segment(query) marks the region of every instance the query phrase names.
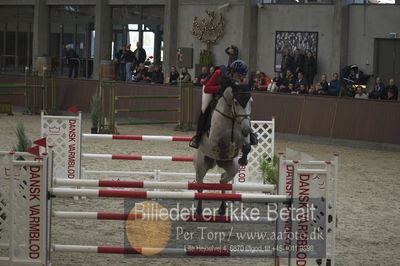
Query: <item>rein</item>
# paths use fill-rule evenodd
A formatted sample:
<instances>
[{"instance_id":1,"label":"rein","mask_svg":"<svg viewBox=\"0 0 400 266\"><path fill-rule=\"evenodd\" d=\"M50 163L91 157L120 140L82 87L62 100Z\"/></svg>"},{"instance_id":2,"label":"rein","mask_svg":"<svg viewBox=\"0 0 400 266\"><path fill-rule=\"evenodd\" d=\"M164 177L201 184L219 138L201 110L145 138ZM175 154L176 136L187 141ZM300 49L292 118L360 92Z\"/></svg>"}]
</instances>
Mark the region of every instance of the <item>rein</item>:
<instances>
[{"instance_id":1,"label":"rein","mask_svg":"<svg viewBox=\"0 0 400 266\"><path fill-rule=\"evenodd\" d=\"M228 115L229 114L224 113L216 108L215 107L215 111L222 115L224 117L232 121L231 132L231 142L233 142L233 138L234 126L235 122L242 122L244 119L249 118L250 118L250 114L248 114L238 115L236 112L236 108L234 104L229 104L227 100L223 94L221 96L224 100L226 104L230 107L232 112L232 116ZM234 100L234 95L237 94L241 94L239 93L234 93L232 97L232 103ZM237 118L243 118L239 120Z\"/></svg>"}]
</instances>

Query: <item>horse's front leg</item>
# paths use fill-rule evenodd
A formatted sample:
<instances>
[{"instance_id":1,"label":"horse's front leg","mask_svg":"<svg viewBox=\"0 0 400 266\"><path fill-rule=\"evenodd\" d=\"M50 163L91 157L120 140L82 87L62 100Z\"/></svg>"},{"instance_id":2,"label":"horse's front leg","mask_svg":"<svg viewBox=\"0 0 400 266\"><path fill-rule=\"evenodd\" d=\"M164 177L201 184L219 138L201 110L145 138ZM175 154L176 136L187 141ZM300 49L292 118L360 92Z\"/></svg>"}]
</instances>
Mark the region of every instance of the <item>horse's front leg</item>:
<instances>
[{"instance_id":1,"label":"horse's front leg","mask_svg":"<svg viewBox=\"0 0 400 266\"><path fill-rule=\"evenodd\" d=\"M196 182L199 183L203 183L204 178L208 170L214 167L215 165L215 160L205 156L199 149L195 154L195 158L194 163L195 161L196 175ZM198 204L196 210L197 215L202 215L203 209L202 204L202 200L198 200ZM203 190L198 190L199 194L203 192Z\"/></svg>"},{"instance_id":2,"label":"horse's front leg","mask_svg":"<svg viewBox=\"0 0 400 266\"><path fill-rule=\"evenodd\" d=\"M202 215L203 209L202 204L202 200L198 200L198 202L196 210L196 214L201 215ZM201 193L204 191L202 190L198 190L199 193Z\"/></svg>"},{"instance_id":3,"label":"horse's front leg","mask_svg":"<svg viewBox=\"0 0 400 266\"><path fill-rule=\"evenodd\" d=\"M225 200L222 200L219 208L218 213L220 215L225 215L226 213L227 205ZM226 172L224 173L223 173L220 180L220 184L227 184L229 182L230 176L229 178ZM224 194L227 192L225 190L221 190L221 193Z\"/></svg>"},{"instance_id":4,"label":"horse's front leg","mask_svg":"<svg viewBox=\"0 0 400 266\"><path fill-rule=\"evenodd\" d=\"M243 146L242 151L242 156L238 161L239 165L244 166L246 166L248 163L248 158L247 160L248 154L249 154L251 150L251 146L250 143L247 143Z\"/></svg>"}]
</instances>

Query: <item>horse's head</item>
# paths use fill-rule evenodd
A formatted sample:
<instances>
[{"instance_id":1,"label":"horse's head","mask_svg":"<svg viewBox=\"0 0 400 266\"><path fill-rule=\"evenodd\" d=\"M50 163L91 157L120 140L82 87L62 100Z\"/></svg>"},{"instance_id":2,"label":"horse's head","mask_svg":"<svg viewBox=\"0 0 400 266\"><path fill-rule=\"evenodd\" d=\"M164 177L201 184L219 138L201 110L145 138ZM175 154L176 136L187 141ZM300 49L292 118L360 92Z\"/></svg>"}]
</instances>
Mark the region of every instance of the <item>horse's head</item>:
<instances>
[{"instance_id":1,"label":"horse's head","mask_svg":"<svg viewBox=\"0 0 400 266\"><path fill-rule=\"evenodd\" d=\"M224 90L223 97L224 99L229 106L231 110L231 115L235 123L236 123L240 126L243 136L247 137L251 132L250 115L252 110L252 106L253 100L249 91L242 89L229 87Z\"/></svg>"}]
</instances>

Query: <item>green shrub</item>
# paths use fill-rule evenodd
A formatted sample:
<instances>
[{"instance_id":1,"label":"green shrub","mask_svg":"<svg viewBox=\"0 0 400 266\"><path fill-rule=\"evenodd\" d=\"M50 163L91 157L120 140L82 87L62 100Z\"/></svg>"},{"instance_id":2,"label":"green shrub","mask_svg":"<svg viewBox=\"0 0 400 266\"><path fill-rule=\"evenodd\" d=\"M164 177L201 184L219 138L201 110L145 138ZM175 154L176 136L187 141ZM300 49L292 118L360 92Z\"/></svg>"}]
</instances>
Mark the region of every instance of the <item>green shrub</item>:
<instances>
[{"instance_id":1,"label":"green shrub","mask_svg":"<svg viewBox=\"0 0 400 266\"><path fill-rule=\"evenodd\" d=\"M202 50L200 53L199 64L204 65L212 65L212 55L211 51L206 50Z\"/></svg>"},{"instance_id":2,"label":"green shrub","mask_svg":"<svg viewBox=\"0 0 400 266\"><path fill-rule=\"evenodd\" d=\"M12 151L15 152L24 152L32 146L32 141L28 139L27 135L26 134L25 128L22 122L18 120L16 128L15 133L17 137L17 143L12 147Z\"/></svg>"},{"instance_id":3,"label":"green shrub","mask_svg":"<svg viewBox=\"0 0 400 266\"><path fill-rule=\"evenodd\" d=\"M259 158L259 162L260 168L264 182L267 183L276 185L278 180L278 158L275 154L272 159L272 160L265 154Z\"/></svg>"},{"instance_id":4,"label":"green shrub","mask_svg":"<svg viewBox=\"0 0 400 266\"><path fill-rule=\"evenodd\" d=\"M97 128L98 126L100 114L100 109L101 101L100 96L98 92L96 92L96 93L92 95L92 98L90 104L91 113L90 114L92 122L92 126L93 128Z\"/></svg>"}]
</instances>

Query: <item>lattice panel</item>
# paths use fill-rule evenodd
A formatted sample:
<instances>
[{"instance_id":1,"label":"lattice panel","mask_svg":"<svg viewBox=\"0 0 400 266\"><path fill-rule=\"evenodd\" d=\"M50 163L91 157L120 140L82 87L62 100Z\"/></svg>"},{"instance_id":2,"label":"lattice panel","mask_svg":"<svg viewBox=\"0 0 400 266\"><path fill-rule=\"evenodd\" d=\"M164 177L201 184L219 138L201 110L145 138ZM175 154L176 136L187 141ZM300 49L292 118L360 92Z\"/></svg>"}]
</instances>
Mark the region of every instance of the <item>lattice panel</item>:
<instances>
[{"instance_id":1,"label":"lattice panel","mask_svg":"<svg viewBox=\"0 0 400 266\"><path fill-rule=\"evenodd\" d=\"M235 183L263 183L261 172L259 168L259 158L266 155L272 159L274 155L274 118L270 121L252 121L252 126L253 132L257 134L258 138L258 144L252 147L251 151L248 156L248 163L246 167L240 169L238 174L235 177Z\"/></svg>"},{"instance_id":2,"label":"lattice panel","mask_svg":"<svg viewBox=\"0 0 400 266\"><path fill-rule=\"evenodd\" d=\"M12 199L13 203L13 207L12 211L20 215L14 217L13 221L13 227L19 230L13 230L12 238L14 243L14 247L18 252L14 252L15 256L19 259L28 259L27 241L27 237L29 229L29 212L26 211L29 209L29 189L28 189L30 173L29 172L29 167L14 166L13 172L14 176L20 176L13 184L13 197Z\"/></svg>"},{"instance_id":3,"label":"lattice panel","mask_svg":"<svg viewBox=\"0 0 400 266\"><path fill-rule=\"evenodd\" d=\"M325 242L323 246L320 242L315 243L310 241L310 244L315 246L314 252L323 256L318 259L314 256L307 259L307 265L334 265L336 218L336 185L338 162L336 155L329 165L323 162L300 160L296 167L292 160L286 161L283 155L280 164L280 182L285 182L286 176L288 176L287 169L293 169L294 181L293 188L297 191L295 195L299 196L300 187L307 185L307 194L313 201L314 206L317 210L313 220L308 221L310 230L317 229L317 231L322 230L325 232ZM278 194L286 194L285 190L286 186L282 186ZM300 182L300 174L294 169L302 169L301 175L304 177ZM282 231L283 227L279 227L278 232ZM293 258L290 263L296 263ZM309 174L309 180L306 179ZM291 224L296 227L295 223Z\"/></svg>"},{"instance_id":4,"label":"lattice panel","mask_svg":"<svg viewBox=\"0 0 400 266\"><path fill-rule=\"evenodd\" d=\"M53 172L55 177L60 178L67 178L72 179L79 178L80 174L80 162L81 128L81 120L80 116L62 117L58 118L53 116L46 116L42 115L41 127L42 131L42 137L47 137L47 146L53 146ZM71 161L71 155L74 162L73 166L69 165L69 161ZM70 137L71 134L75 134L73 138Z\"/></svg>"},{"instance_id":5,"label":"lattice panel","mask_svg":"<svg viewBox=\"0 0 400 266\"><path fill-rule=\"evenodd\" d=\"M8 156L0 155L0 171L1 169L0 178L0 247L7 247L9 244L9 221L10 217L9 206L9 179L12 178L11 169L9 169L9 160Z\"/></svg>"}]
</instances>

